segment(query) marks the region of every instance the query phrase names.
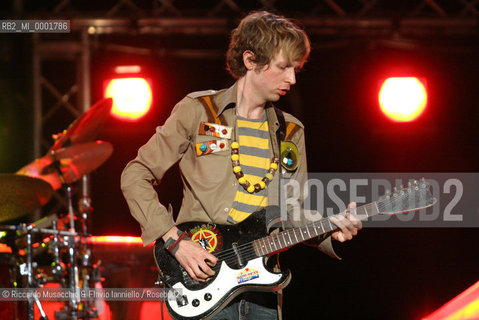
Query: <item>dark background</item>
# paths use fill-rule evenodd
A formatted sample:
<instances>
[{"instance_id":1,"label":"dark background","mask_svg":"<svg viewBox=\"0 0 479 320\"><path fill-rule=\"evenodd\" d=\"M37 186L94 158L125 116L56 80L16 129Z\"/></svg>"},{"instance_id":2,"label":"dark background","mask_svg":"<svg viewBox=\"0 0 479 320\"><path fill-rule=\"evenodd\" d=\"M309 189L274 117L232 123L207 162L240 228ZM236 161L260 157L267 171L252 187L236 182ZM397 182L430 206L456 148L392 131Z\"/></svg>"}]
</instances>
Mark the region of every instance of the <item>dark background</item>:
<instances>
[{"instance_id":1,"label":"dark background","mask_svg":"<svg viewBox=\"0 0 479 320\"><path fill-rule=\"evenodd\" d=\"M479 81L478 40L442 37L417 39L406 49L381 39L349 39L336 43L334 38L312 36L313 49L309 62L297 78L297 84L289 95L276 103L279 107L296 115L306 126L309 172L418 172L479 172L478 138L479 94L477 87ZM286 319L310 318L327 319L418 319L432 312L477 281L479 273L478 231L474 228L366 228L352 241L335 245L342 261L333 260L309 247L297 246L282 254L281 265L293 271L293 281L285 291L284 313ZM131 123L110 118L98 138L113 143L114 151L112 157L91 175L91 191L95 210L92 216L92 234L97 235L140 235L139 226L130 215L119 188L120 174L127 162L135 157L137 150L154 132L156 126L162 124L176 102L191 91L223 88L232 84L221 55L200 59L187 59L166 55L134 55L109 50L101 44L112 43L155 49L181 47L216 49L221 52L227 51L228 36L195 37L179 36L155 36L133 37L114 35L95 36L93 43L98 46L92 53L92 102L100 99L103 82L116 63L132 63L144 65L153 81L155 101L149 114L137 122ZM12 173L32 161L32 117L31 40L28 35L0 35L0 173ZM400 75L415 75L426 79L429 97L427 109L417 121L405 124L389 122L380 112L377 102L378 85L387 76ZM181 197L181 184L175 166L164 178L159 188L160 200L179 208ZM72 75L59 63L47 65L45 72L67 78ZM45 129L55 133L64 129L72 120L65 116L66 121L47 124ZM463 214L477 214L477 207Z\"/></svg>"}]
</instances>

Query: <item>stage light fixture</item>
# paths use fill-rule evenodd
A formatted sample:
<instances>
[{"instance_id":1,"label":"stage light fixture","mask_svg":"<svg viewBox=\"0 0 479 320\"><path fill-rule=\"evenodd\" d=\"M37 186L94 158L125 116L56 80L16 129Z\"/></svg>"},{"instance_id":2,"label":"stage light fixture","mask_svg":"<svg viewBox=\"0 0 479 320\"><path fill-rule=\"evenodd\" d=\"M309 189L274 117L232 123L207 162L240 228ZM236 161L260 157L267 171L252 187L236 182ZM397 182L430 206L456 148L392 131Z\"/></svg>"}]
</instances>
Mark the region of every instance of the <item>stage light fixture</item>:
<instances>
[{"instance_id":1,"label":"stage light fixture","mask_svg":"<svg viewBox=\"0 0 479 320\"><path fill-rule=\"evenodd\" d=\"M380 89L378 97L381 110L389 119L398 122L409 122L418 118L425 109L427 102L427 94L425 86L422 81L415 77L391 77L384 81Z\"/></svg>"},{"instance_id":2,"label":"stage light fixture","mask_svg":"<svg viewBox=\"0 0 479 320\"><path fill-rule=\"evenodd\" d=\"M113 98L113 105L111 113L116 117L125 120L134 121L144 116L149 110L152 104L152 92L150 79L142 77L142 67L135 65L128 65L114 67L115 77L106 82L104 96Z\"/></svg>"}]
</instances>

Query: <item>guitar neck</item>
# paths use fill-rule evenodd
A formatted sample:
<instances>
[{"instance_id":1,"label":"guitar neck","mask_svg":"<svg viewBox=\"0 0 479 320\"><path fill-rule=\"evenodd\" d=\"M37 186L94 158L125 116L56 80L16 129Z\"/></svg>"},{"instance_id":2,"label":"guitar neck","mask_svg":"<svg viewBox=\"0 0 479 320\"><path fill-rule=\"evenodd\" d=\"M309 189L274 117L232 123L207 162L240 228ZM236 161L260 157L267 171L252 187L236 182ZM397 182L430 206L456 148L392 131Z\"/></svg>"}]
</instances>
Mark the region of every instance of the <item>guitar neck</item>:
<instances>
[{"instance_id":1,"label":"guitar neck","mask_svg":"<svg viewBox=\"0 0 479 320\"><path fill-rule=\"evenodd\" d=\"M253 248L258 256L263 256L274 253L295 245L338 229L336 225L330 221L330 218L324 218L319 220L299 227L291 228L273 235L270 235L253 241ZM348 211L357 216L360 220L364 220L372 216L379 214L378 208L376 202L374 202L355 208Z\"/></svg>"}]
</instances>

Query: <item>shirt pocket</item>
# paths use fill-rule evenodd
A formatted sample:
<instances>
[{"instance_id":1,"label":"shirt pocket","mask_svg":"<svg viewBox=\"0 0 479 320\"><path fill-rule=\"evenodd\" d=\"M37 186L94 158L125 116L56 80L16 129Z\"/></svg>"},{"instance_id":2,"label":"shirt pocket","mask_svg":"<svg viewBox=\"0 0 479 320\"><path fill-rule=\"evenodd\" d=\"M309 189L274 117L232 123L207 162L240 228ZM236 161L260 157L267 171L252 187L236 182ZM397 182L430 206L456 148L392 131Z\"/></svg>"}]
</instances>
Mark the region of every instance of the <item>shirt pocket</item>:
<instances>
[{"instance_id":1,"label":"shirt pocket","mask_svg":"<svg viewBox=\"0 0 479 320\"><path fill-rule=\"evenodd\" d=\"M200 155L196 155L195 168L195 174L200 181L214 183L222 183L226 178L231 171L232 173L231 155L229 147L227 149L207 154ZM196 149L196 143L203 143L214 140L219 140L206 136L198 136L196 141L193 147Z\"/></svg>"}]
</instances>

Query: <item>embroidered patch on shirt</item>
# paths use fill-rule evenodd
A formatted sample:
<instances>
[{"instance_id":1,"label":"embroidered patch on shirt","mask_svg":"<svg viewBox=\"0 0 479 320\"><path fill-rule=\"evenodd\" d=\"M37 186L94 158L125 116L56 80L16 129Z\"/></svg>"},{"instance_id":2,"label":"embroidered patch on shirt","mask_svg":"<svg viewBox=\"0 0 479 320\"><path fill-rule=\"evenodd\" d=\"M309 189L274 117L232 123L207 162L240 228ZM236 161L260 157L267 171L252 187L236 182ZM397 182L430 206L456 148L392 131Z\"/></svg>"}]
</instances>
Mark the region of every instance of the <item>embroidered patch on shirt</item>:
<instances>
[{"instance_id":1,"label":"embroidered patch on shirt","mask_svg":"<svg viewBox=\"0 0 479 320\"><path fill-rule=\"evenodd\" d=\"M196 150L197 156L200 156L223 151L229 150L229 141L225 139L220 139L218 140L214 140L197 143L196 144Z\"/></svg>"},{"instance_id":2,"label":"embroidered patch on shirt","mask_svg":"<svg viewBox=\"0 0 479 320\"><path fill-rule=\"evenodd\" d=\"M227 126L211 123L206 122L202 122L199 127L199 134L202 135L207 135L225 139L230 139L233 128Z\"/></svg>"}]
</instances>

